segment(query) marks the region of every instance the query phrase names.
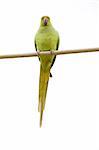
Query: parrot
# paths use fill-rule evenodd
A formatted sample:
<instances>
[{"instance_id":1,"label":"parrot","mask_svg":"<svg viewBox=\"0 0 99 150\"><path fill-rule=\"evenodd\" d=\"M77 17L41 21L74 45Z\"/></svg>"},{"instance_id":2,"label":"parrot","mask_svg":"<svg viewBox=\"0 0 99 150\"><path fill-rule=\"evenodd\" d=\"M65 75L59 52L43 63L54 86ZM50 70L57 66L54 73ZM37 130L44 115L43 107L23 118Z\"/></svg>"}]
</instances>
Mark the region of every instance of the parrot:
<instances>
[{"instance_id":1,"label":"parrot","mask_svg":"<svg viewBox=\"0 0 99 150\"><path fill-rule=\"evenodd\" d=\"M51 22L51 20L49 16L42 16L40 22L40 26L35 36L34 41L35 48L37 52L51 51L58 50L59 46L59 42L60 40L58 31L54 28ZM56 55L42 55L40 56L39 54L38 58L39 56L40 65L40 69L39 86L39 95L38 100L39 98L38 105L38 112L40 112L40 128L42 125L43 111L44 111L46 99L48 85L49 79L49 77L52 77L52 75L50 71L55 61L56 57Z\"/></svg>"}]
</instances>

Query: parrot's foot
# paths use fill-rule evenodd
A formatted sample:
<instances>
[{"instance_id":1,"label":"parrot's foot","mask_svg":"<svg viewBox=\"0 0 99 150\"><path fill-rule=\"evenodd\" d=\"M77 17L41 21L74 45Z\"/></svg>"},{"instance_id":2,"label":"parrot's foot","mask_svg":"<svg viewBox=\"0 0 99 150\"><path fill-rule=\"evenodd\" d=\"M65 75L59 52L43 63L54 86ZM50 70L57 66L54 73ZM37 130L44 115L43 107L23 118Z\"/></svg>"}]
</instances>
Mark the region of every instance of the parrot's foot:
<instances>
[{"instance_id":1,"label":"parrot's foot","mask_svg":"<svg viewBox=\"0 0 99 150\"><path fill-rule=\"evenodd\" d=\"M53 77L51 73L50 71L50 77Z\"/></svg>"},{"instance_id":2,"label":"parrot's foot","mask_svg":"<svg viewBox=\"0 0 99 150\"><path fill-rule=\"evenodd\" d=\"M39 54L40 50L37 50L37 54L39 57Z\"/></svg>"}]
</instances>

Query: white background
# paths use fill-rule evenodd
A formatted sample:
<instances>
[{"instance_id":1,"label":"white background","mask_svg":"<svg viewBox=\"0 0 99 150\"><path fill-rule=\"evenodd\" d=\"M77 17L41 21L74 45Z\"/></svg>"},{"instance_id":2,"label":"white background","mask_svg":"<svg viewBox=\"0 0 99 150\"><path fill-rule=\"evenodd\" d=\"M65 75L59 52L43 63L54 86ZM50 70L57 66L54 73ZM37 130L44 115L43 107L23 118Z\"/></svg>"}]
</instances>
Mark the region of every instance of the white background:
<instances>
[{"instance_id":1,"label":"white background","mask_svg":"<svg viewBox=\"0 0 99 150\"><path fill-rule=\"evenodd\" d=\"M52 70L53 78L50 79L46 103L46 107L43 119L43 125L41 129L39 127L39 115L37 110L38 100L38 92L39 70L39 62L37 58L24 58L18 59L0 60L0 150L37 150L41 149L46 150L67 150L99 150L99 53L91 53L87 54L81 54L58 56L55 64ZM29 0L0 0L0 54L21 53L34 52L34 36L39 26L40 18L44 15L50 15L53 25L60 33L60 50L82 48L99 47L99 0L56 0L58 1L50 0L35 0L37 1Z\"/></svg>"}]
</instances>

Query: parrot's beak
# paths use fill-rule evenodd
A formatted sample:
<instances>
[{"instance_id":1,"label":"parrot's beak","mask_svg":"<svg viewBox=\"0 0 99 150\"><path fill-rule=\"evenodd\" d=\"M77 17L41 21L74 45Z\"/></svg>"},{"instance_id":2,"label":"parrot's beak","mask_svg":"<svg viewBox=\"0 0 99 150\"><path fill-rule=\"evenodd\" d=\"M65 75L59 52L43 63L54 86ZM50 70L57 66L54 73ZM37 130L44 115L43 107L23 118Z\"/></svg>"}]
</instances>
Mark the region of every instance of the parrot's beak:
<instances>
[{"instance_id":1,"label":"parrot's beak","mask_svg":"<svg viewBox=\"0 0 99 150\"><path fill-rule=\"evenodd\" d=\"M48 18L44 18L44 25L46 26L48 22Z\"/></svg>"}]
</instances>

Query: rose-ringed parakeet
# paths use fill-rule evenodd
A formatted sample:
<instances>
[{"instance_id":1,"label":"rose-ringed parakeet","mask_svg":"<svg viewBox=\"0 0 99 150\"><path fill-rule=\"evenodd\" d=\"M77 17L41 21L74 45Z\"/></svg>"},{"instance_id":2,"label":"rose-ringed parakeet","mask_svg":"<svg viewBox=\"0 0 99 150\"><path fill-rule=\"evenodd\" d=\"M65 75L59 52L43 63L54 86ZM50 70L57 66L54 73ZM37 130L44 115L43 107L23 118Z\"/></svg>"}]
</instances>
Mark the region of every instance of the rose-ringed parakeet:
<instances>
[{"instance_id":1,"label":"rose-ringed parakeet","mask_svg":"<svg viewBox=\"0 0 99 150\"><path fill-rule=\"evenodd\" d=\"M47 16L43 16L41 19L40 26L36 34L35 39L35 45L36 51L49 51L58 50L59 44L59 35L57 31L56 31L52 25L49 17ZM39 99L38 110L40 113L40 128L42 124L43 109L44 110L46 98L47 90L48 85L49 77L52 77L52 73L51 75L50 70L53 65L56 58L56 56L52 55L41 55L43 56L39 56L40 64L40 70L39 87Z\"/></svg>"}]
</instances>

